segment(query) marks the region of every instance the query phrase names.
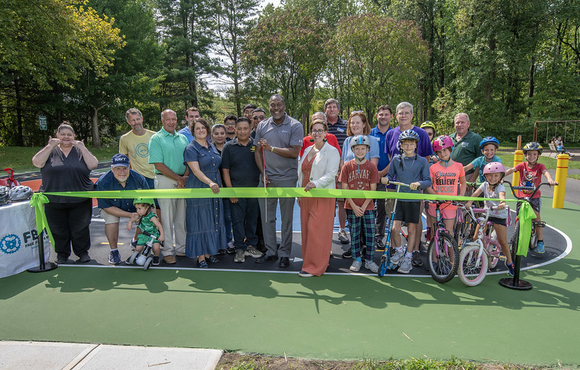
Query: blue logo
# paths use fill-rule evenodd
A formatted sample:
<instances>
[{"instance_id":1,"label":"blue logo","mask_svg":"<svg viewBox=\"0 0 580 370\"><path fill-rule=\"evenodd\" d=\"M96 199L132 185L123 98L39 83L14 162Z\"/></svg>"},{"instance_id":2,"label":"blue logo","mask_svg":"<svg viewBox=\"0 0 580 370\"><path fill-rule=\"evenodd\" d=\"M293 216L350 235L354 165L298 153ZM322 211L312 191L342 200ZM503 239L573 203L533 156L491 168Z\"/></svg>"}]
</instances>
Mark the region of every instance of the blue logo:
<instances>
[{"instance_id":1,"label":"blue logo","mask_svg":"<svg viewBox=\"0 0 580 370\"><path fill-rule=\"evenodd\" d=\"M20 239L17 235L13 234L9 234L5 236L0 240L0 250L5 253L8 254L12 254L16 252L20 249L21 245L22 244Z\"/></svg>"},{"instance_id":2,"label":"blue logo","mask_svg":"<svg viewBox=\"0 0 580 370\"><path fill-rule=\"evenodd\" d=\"M147 158L149 156L148 145L147 143L139 143L135 148L135 154L139 157L143 158Z\"/></svg>"}]
</instances>

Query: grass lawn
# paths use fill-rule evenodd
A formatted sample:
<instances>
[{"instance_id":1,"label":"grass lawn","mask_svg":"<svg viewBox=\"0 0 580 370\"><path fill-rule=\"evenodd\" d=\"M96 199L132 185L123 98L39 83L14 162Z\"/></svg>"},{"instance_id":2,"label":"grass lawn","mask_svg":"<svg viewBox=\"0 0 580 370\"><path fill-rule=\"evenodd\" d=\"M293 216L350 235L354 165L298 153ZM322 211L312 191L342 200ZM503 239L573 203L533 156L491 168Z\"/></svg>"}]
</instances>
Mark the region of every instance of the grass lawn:
<instances>
[{"instance_id":1,"label":"grass lawn","mask_svg":"<svg viewBox=\"0 0 580 370\"><path fill-rule=\"evenodd\" d=\"M42 147L12 147L0 146L0 170L4 168L12 168L17 173L32 171L37 170L32 164L31 159ZM99 161L109 161L114 154L118 153L118 147L113 146L111 147L104 147L101 149L89 148L90 151L97 157ZM0 177L4 175L4 173L0 173Z\"/></svg>"}]
</instances>

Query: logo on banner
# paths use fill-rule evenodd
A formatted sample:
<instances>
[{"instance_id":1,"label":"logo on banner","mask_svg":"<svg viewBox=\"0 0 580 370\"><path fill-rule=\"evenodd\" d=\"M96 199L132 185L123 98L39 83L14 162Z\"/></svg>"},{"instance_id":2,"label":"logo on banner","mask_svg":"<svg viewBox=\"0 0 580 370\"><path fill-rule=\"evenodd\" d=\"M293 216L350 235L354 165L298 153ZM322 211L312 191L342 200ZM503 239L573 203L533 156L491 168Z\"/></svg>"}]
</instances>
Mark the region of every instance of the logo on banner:
<instances>
[{"instance_id":1,"label":"logo on banner","mask_svg":"<svg viewBox=\"0 0 580 370\"><path fill-rule=\"evenodd\" d=\"M16 252L20 249L21 245L22 244L20 239L17 235L13 234L8 234L3 237L0 241L0 250L5 253L7 254L11 254Z\"/></svg>"}]
</instances>

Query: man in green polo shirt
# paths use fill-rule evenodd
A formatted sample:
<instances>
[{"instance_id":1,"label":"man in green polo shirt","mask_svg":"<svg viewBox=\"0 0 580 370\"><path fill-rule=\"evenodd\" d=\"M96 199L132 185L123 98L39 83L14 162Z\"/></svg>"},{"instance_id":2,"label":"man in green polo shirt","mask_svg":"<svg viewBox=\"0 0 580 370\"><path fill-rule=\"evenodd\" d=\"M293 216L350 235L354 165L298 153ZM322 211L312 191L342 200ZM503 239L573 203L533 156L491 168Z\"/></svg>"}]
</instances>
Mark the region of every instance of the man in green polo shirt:
<instances>
[{"instance_id":1,"label":"man in green polo shirt","mask_svg":"<svg viewBox=\"0 0 580 370\"><path fill-rule=\"evenodd\" d=\"M470 124L469 116L465 113L459 113L455 116L454 123L456 132L450 135L453 141L454 145L452 153L452 159L457 162L461 163L465 166L471 163L473 160L481 155L479 145L482 139L481 136L469 130ZM472 170L466 173L466 176L474 171Z\"/></svg>"},{"instance_id":2,"label":"man in green polo shirt","mask_svg":"<svg viewBox=\"0 0 580 370\"><path fill-rule=\"evenodd\" d=\"M161 113L162 128L152 136L149 142L149 162L155 166L155 189L164 189L184 188L188 175L188 171L184 161L183 153L189 142L185 136L176 132L177 118L175 111L168 109ZM165 234L163 254L165 263L172 264L176 263L175 255L185 255L186 229L185 225L186 205L185 199L158 199L161 210L161 221ZM175 241L173 235L175 233Z\"/></svg>"}]
</instances>

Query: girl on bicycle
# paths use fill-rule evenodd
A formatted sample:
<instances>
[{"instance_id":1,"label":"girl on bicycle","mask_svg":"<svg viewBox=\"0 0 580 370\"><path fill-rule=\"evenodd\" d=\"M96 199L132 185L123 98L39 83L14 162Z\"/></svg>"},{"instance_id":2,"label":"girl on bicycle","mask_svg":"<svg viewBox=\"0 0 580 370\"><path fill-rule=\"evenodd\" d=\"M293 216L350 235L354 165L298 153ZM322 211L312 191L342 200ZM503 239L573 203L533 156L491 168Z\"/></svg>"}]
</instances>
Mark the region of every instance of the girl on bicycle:
<instances>
[{"instance_id":1,"label":"girl on bicycle","mask_svg":"<svg viewBox=\"0 0 580 370\"><path fill-rule=\"evenodd\" d=\"M492 222L497 235L497 239L501 246L502 252L506 258L506 265L510 275L514 276L514 264L512 260L507 238L507 225L508 211L505 200L506 196L505 187L501 182L506 172L504 166L498 162L491 162L484 167L483 174L487 180L472 194L472 197L479 197L481 193L486 198L499 198L499 200L486 200L485 203L486 208L497 206L497 210L490 211L490 215L488 221ZM473 201L470 201L465 204L465 208L470 208Z\"/></svg>"},{"instance_id":2,"label":"girl on bicycle","mask_svg":"<svg viewBox=\"0 0 580 370\"><path fill-rule=\"evenodd\" d=\"M433 150L439 159L439 161L431 165L429 169L432 182L432 186L427 189L427 193L445 195L457 195L464 196L466 188L465 172L462 164L451 159L451 151L453 147L453 142L451 138L445 134L436 138L432 144ZM449 202L440 206L441 215L444 221L446 229L453 235L453 229L456 216L457 207ZM428 208L428 226L434 231L434 224L436 216L436 208L432 206Z\"/></svg>"}]
</instances>

